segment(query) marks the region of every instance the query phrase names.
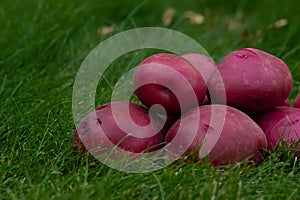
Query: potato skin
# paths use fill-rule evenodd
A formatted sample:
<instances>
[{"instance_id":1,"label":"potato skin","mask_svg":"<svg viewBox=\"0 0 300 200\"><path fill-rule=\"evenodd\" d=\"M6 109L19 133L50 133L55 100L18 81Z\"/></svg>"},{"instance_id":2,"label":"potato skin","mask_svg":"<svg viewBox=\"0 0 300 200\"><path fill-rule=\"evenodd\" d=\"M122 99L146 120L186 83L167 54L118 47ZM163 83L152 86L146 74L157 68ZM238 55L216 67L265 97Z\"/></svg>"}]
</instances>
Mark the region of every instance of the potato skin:
<instances>
[{"instance_id":1,"label":"potato skin","mask_svg":"<svg viewBox=\"0 0 300 200\"><path fill-rule=\"evenodd\" d=\"M117 146L124 150L135 153L142 152L146 150L150 152L161 148L164 141L164 135L166 134L166 130L162 128L162 126L158 119L150 117L147 110L133 103L118 101L105 104L94 110L88 115L84 119L78 126L74 133L73 148L74 153L77 153L81 151L86 152L88 149L92 154L100 155L110 151ZM135 137L135 135L128 135L133 133L142 137ZM133 125L130 121L131 119L137 125ZM130 116L127 115L126 110L128 111L128 108ZM150 122L152 118L153 123Z\"/></svg>"},{"instance_id":2,"label":"potato skin","mask_svg":"<svg viewBox=\"0 0 300 200\"><path fill-rule=\"evenodd\" d=\"M142 103L149 108L156 104L163 106L168 115L180 115L181 111L184 112L194 107L198 106L199 102L202 102L205 96L207 89L206 83L205 82L201 75L194 66L180 56L166 53L159 53L151 56L145 59L136 69L134 77L134 83L135 93ZM176 79L176 74L180 74L187 82L189 87L186 87L184 82L177 78ZM174 87L172 88L167 87L168 85Z\"/></svg>"},{"instance_id":3,"label":"potato skin","mask_svg":"<svg viewBox=\"0 0 300 200\"><path fill-rule=\"evenodd\" d=\"M248 159L252 162L259 163L262 161L265 154L264 150L267 146L266 137L261 129L252 119L242 112L232 107L224 105L205 105L193 109L187 113L171 127L166 136L166 143L172 142L172 139L178 134L183 135L181 140L184 145L185 141L185 138L188 138L196 124L198 125L196 136L190 146L184 153L185 154L195 151L197 156L200 148L204 141L209 144L217 137L219 137L217 141L210 151L204 159L208 159L213 166L217 166L230 164ZM222 121L225 115L224 127L218 127L218 122ZM183 153L178 149L174 148L172 150L174 154ZM198 156L192 159L196 161L200 159ZM200 118L195 117L198 112ZM214 114L212 117L212 109L214 109ZM217 132L218 128L221 132Z\"/></svg>"},{"instance_id":4,"label":"potato skin","mask_svg":"<svg viewBox=\"0 0 300 200\"><path fill-rule=\"evenodd\" d=\"M213 75L210 79L208 85L210 95L215 99L217 99L221 92L217 86L223 81L225 86L227 104L249 113L259 112L269 110L282 104L289 95L292 88L292 75L287 65L280 59L266 52L257 49L249 48L245 48L233 52L226 56L218 66L218 68L223 79L221 80ZM223 101L218 103L224 103Z\"/></svg>"},{"instance_id":5,"label":"potato skin","mask_svg":"<svg viewBox=\"0 0 300 200\"><path fill-rule=\"evenodd\" d=\"M293 142L297 142L300 138L300 109L296 108L286 107L278 107L270 111L266 112L257 118L256 120L258 124L262 129L265 133L267 138L268 144L268 149L272 149L279 142L288 146L292 144ZM300 145L296 148L300 150Z\"/></svg>"}]
</instances>

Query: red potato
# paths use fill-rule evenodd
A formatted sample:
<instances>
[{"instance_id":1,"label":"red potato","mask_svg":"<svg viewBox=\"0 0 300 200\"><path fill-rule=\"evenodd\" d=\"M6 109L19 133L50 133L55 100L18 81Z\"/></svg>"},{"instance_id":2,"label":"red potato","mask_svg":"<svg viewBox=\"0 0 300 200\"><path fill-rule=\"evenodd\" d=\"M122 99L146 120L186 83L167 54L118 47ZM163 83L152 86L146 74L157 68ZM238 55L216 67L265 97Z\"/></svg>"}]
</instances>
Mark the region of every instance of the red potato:
<instances>
[{"instance_id":1,"label":"red potato","mask_svg":"<svg viewBox=\"0 0 300 200\"><path fill-rule=\"evenodd\" d=\"M223 105L205 105L195 108L188 112L170 128L166 136L166 142L171 144L169 151L175 155L188 154L195 151L195 155L199 155L200 151L204 152L208 151L209 153L203 158L207 158L213 166L217 166L230 164L248 159L256 163L261 162L265 154L264 150L267 146L266 137L261 129L252 119L242 112L232 107ZM192 143L185 152L181 152L181 150L177 144L172 144L174 137L178 134L182 137L177 140L181 141L181 145L186 145L185 141L190 139L190 134L191 136L196 129L196 135ZM199 156L196 156L195 161L199 160ZM222 127L222 120L224 124ZM201 117L197 117L198 114Z\"/></svg>"},{"instance_id":2,"label":"red potato","mask_svg":"<svg viewBox=\"0 0 300 200\"><path fill-rule=\"evenodd\" d=\"M294 102L294 107L296 108L300 108L300 95L299 93Z\"/></svg>"},{"instance_id":3,"label":"red potato","mask_svg":"<svg viewBox=\"0 0 300 200\"><path fill-rule=\"evenodd\" d=\"M219 99L219 95L223 95L219 85L223 82L225 87L227 104L242 110L248 113L254 113L269 110L282 104L289 95L292 88L292 75L287 65L281 60L270 54L263 51L251 48L247 48L235 51L226 56L218 66L218 68L223 80L222 80L213 74L209 80L208 84L209 92L212 98ZM224 102L216 102L220 104Z\"/></svg>"},{"instance_id":4,"label":"red potato","mask_svg":"<svg viewBox=\"0 0 300 200\"><path fill-rule=\"evenodd\" d=\"M94 155L101 155L117 148L115 146L127 151L135 153L139 153L144 151L148 151L150 152L161 148L164 141L164 136L166 133L158 119L151 118L147 110L135 104L126 102L117 101L102 105L84 118L84 119L78 126L74 133L73 149L75 153L81 150L84 152L87 150Z\"/></svg>"},{"instance_id":5,"label":"red potato","mask_svg":"<svg viewBox=\"0 0 300 200\"><path fill-rule=\"evenodd\" d=\"M284 144L288 146L298 141L300 137L300 109L287 107L279 107L274 109L263 114L259 117L256 120L258 124L262 129L265 133L268 141L268 149L272 149L278 142L281 142L281 145ZM300 151L300 144L298 148Z\"/></svg>"},{"instance_id":6,"label":"red potato","mask_svg":"<svg viewBox=\"0 0 300 200\"><path fill-rule=\"evenodd\" d=\"M202 102L205 96L207 88L204 80L201 75L194 66L181 57L176 55L170 54L163 53L159 54L153 55L143 61L136 69L134 77L134 83L135 93L142 103L148 107L158 104L164 107L166 113L164 113L159 110L156 111L161 114L177 115L190 109L191 108L198 106L199 102Z\"/></svg>"}]
</instances>

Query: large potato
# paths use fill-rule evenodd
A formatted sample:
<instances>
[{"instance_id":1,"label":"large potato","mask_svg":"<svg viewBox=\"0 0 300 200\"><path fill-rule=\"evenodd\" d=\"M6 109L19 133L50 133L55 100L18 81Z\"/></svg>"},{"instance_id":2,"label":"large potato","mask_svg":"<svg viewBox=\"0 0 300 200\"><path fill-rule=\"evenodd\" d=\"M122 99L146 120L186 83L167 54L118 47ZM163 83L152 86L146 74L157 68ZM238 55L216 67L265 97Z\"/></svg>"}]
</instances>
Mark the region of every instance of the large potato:
<instances>
[{"instance_id":1,"label":"large potato","mask_svg":"<svg viewBox=\"0 0 300 200\"><path fill-rule=\"evenodd\" d=\"M289 146L297 142L300 138L300 109L287 107L278 107L259 116L256 120L259 125L265 133L268 141L268 148L271 149L278 143L280 142L281 145L285 145ZM298 148L300 151L300 144Z\"/></svg>"},{"instance_id":2,"label":"large potato","mask_svg":"<svg viewBox=\"0 0 300 200\"><path fill-rule=\"evenodd\" d=\"M148 107L150 107L156 104L163 106L168 115L179 115L182 111L184 112L196 106L203 101L206 93L207 87L205 82L201 75L196 68L183 58L179 56L171 54L162 53L153 55L145 59L136 69L134 77L134 83L135 93L142 103ZM161 112L157 110L158 113L165 114Z\"/></svg>"},{"instance_id":3,"label":"large potato","mask_svg":"<svg viewBox=\"0 0 300 200\"><path fill-rule=\"evenodd\" d=\"M223 105L205 105L193 109L187 113L171 127L166 136L166 142L171 144L169 150L174 155L188 154L194 152L196 156L195 161L199 160L200 150L203 154L204 158L209 160L213 166L224 165L232 163L240 162L247 159L256 163L261 162L265 154L264 150L267 146L266 137L261 129L252 119L242 112L232 107ZM183 153L179 147L187 145L186 141L190 141L190 137L194 134L196 130L196 135L188 149ZM180 145L172 144L173 140L178 133ZM206 150L208 154L205 155Z\"/></svg>"},{"instance_id":4,"label":"large potato","mask_svg":"<svg viewBox=\"0 0 300 200\"><path fill-rule=\"evenodd\" d=\"M278 58L270 54L263 51L251 48L247 48L235 51L226 56L218 66L219 71L223 79L220 78L214 73L210 79L208 84L209 92L212 98L218 100L223 91L219 88L223 81L225 87L227 104L247 112L257 112L269 110L282 104L289 95L292 88L292 76L290 70L284 62ZM226 102L218 102L222 104Z\"/></svg>"},{"instance_id":5,"label":"large potato","mask_svg":"<svg viewBox=\"0 0 300 200\"><path fill-rule=\"evenodd\" d=\"M74 133L74 153L78 152L80 149L84 151L88 150L95 155L98 155L106 153L116 148L116 146L124 150L135 153L139 153L144 151L148 151L150 152L156 150L162 146L166 132L161 123L157 119L150 116L147 110L135 104L126 102L117 101L105 104L93 111L80 123Z\"/></svg>"}]
</instances>

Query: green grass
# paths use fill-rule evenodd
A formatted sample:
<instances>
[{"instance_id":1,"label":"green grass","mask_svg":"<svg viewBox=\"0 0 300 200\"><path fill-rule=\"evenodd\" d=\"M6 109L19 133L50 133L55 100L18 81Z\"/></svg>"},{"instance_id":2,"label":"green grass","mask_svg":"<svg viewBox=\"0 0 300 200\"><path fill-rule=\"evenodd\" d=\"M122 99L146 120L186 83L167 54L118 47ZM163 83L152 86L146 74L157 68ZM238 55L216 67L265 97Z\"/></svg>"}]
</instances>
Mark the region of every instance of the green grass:
<instances>
[{"instance_id":1,"label":"green grass","mask_svg":"<svg viewBox=\"0 0 300 200\"><path fill-rule=\"evenodd\" d=\"M271 153L262 164L256 167L242 167L234 165L225 170L197 164L183 165L179 163L155 172L144 174L130 174L112 169L87 156L74 156L72 152L72 134L75 127L72 116L72 89L77 70L87 54L102 41L110 36L122 31L137 27L152 26L164 27L161 20L162 12L169 7L174 7L177 11L173 21L169 28L185 33L202 44L216 61L220 61L229 52L236 49L249 46L265 50L283 59L291 69L294 79L294 86L290 99L292 103L296 94L300 92L300 40L299 35L300 31L298 1L288 1L284 3L278 0L272 1L229 1L222 3L216 0L198 1L143 1L108 1L104 0L81 1L77 0L55 1L20 1L2 0L0 8L0 128L0 199L300 199L300 162L292 156L286 156L287 149L280 153ZM137 65L152 50L140 50L123 56L111 65L119 70L108 69L106 79L113 85L123 72ZM97 104L109 102L111 89L108 82L102 81L98 89ZM187 9L204 14L205 20L201 25L192 25L183 15ZM107 35L100 35L96 32L100 26L110 26L115 25L115 31ZM273 27L274 22L285 17L288 21L288 25L281 28Z\"/></svg>"}]
</instances>

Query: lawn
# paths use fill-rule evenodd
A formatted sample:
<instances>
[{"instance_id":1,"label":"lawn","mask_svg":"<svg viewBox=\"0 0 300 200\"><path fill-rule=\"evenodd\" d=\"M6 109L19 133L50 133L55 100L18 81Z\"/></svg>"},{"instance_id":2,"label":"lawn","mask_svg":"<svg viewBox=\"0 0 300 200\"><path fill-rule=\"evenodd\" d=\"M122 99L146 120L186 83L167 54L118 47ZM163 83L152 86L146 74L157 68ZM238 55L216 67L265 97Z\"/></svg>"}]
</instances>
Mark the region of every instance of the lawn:
<instances>
[{"instance_id":1,"label":"lawn","mask_svg":"<svg viewBox=\"0 0 300 200\"><path fill-rule=\"evenodd\" d=\"M185 165L180 162L155 172L136 174L117 171L86 155L73 155L72 150L72 139L75 126L72 115L72 98L73 86L78 69L88 53L102 41L120 32L134 28L151 26L169 28L184 33L202 44L217 63L232 50L244 47L253 47L267 51L284 60L293 72L294 84L290 98L291 104L300 89L300 27L299 2L295 0L287 1L231 0L224 2L213 0L175 1L155 0L110 1L106 0L96 1L65 0L41 1L2 0L0 8L0 131L0 199L300 199L300 162L289 153L288 149L283 149L279 152L270 152L263 163L258 166L242 167L238 164L230 166L226 169L213 168L207 165L191 164ZM147 49L129 53L114 61L105 73L105 79L99 82L96 97L96 105L110 101L112 91L111 86L115 84L123 73L135 66L148 55L159 50ZM201 14L204 18L203 22L193 23L186 16L186 10ZM165 24L161 17L168 8L173 8L176 12L169 25Z\"/></svg>"}]
</instances>

